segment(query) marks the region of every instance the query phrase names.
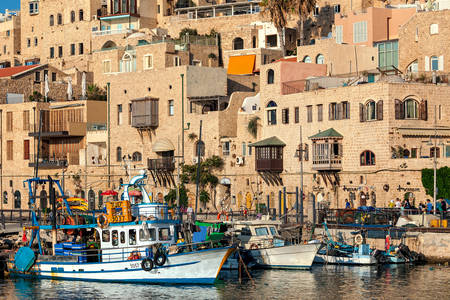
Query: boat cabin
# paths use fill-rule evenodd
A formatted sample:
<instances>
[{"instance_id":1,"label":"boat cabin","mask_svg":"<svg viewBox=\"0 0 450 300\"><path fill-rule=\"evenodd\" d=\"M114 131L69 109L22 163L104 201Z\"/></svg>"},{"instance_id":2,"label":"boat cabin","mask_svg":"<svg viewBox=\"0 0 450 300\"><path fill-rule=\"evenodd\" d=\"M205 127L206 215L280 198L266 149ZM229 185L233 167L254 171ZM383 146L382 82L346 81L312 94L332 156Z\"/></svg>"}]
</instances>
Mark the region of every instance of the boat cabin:
<instances>
[{"instance_id":1,"label":"boat cabin","mask_svg":"<svg viewBox=\"0 0 450 300\"><path fill-rule=\"evenodd\" d=\"M241 246L247 249L270 248L275 247L284 246L284 241L280 237L277 228L281 223L279 221L261 220L254 221L240 221L233 223L234 228L237 233L237 237L241 242Z\"/></svg>"}]
</instances>

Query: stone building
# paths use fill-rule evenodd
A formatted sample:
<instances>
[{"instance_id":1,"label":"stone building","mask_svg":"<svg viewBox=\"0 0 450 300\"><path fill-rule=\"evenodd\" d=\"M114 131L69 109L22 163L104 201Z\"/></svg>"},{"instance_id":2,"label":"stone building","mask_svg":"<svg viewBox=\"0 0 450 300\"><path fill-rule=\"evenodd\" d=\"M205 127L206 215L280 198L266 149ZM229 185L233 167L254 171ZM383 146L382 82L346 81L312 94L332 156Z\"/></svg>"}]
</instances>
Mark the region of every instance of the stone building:
<instances>
[{"instance_id":1,"label":"stone building","mask_svg":"<svg viewBox=\"0 0 450 300\"><path fill-rule=\"evenodd\" d=\"M0 15L0 67L5 68L18 65L20 64L20 58L21 48L20 39L21 35L20 20L20 13L16 11L12 11L6 10L5 13Z\"/></svg>"}]
</instances>

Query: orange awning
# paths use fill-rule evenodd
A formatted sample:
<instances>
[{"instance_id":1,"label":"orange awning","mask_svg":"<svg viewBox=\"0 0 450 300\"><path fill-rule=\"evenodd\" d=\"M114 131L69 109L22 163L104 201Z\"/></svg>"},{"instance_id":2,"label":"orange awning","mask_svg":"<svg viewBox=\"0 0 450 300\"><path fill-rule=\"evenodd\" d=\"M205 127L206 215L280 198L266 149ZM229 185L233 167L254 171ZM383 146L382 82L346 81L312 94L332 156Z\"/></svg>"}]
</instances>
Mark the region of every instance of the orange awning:
<instances>
[{"instance_id":1,"label":"orange awning","mask_svg":"<svg viewBox=\"0 0 450 300\"><path fill-rule=\"evenodd\" d=\"M234 75L244 75L253 74L255 62L256 55L243 55L239 56L230 56L228 66L228 70L227 74Z\"/></svg>"}]
</instances>

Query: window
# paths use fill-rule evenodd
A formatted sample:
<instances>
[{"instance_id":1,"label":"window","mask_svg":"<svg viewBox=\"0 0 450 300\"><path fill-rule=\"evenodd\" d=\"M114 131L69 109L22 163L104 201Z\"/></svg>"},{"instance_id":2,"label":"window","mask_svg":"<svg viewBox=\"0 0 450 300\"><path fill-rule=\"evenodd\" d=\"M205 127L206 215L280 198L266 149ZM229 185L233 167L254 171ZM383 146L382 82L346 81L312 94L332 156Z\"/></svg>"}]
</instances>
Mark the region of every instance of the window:
<instances>
[{"instance_id":1,"label":"window","mask_svg":"<svg viewBox=\"0 0 450 300\"><path fill-rule=\"evenodd\" d=\"M11 140L7 141L7 160L13 160L13 142L14 141Z\"/></svg>"},{"instance_id":2,"label":"window","mask_svg":"<svg viewBox=\"0 0 450 300\"><path fill-rule=\"evenodd\" d=\"M244 42L242 38L238 37L233 40L233 50L239 50L244 49Z\"/></svg>"},{"instance_id":3,"label":"window","mask_svg":"<svg viewBox=\"0 0 450 300\"><path fill-rule=\"evenodd\" d=\"M158 3L157 9L157 13L160 14L160 6Z\"/></svg>"},{"instance_id":4,"label":"window","mask_svg":"<svg viewBox=\"0 0 450 300\"><path fill-rule=\"evenodd\" d=\"M156 232L154 228L146 228L144 229L139 229L139 240L142 241L146 241L150 240L151 241L155 241L156 239Z\"/></svg>"},{"instance_id":5,"label":"window","mask_svg":"<svg viewBox=\"0 0 450 300\"><path fill-rule=\"evenodd\" d=\"M418 118L418 102L412 99L406 99L404 103L404 107L405 117L407 119L414 119Z\"/></svg>"},{"instance_id":6,"label":"window","mask_svg":"<svg viewBox=\"0 0 450 300\"><path fill-rule=\"evenodd\" d=\"M122 104L118 104L120 105L117 105L117 124L120 125L122 124L122 113L123 109L122 108Z\"/></svg>"},{"instance_id":7,"label":"window","mask_svg":"<svg viewBox=\"0 0 450 300\"><path fill-rule=\"evenodd\" d=\"M330 103L329 106L329 120L339 120L338 113L337 103Z\"/></svg>"},{"instance_id":8,"label":"window","mask_svg":"<svg viewBox=\"0 0 450 300\"><path fill-rule=\"evenodd\" d=\"M126 13L127 11L127 0L121 0L121 11L122 13Z\"/></svg>"},{"instance_id":9,"label":"window","mask_svg":"<svg viewBox=\"0 0 450 300\"><path fill-rule=\"evenodd\" d=\"M267 106L267 113L268 125L275 125L277 124L276 115L276 109L277 105L274 101L270 101Z\"/></svg>"},{"instance_id":10,"label":"window","mask_svg":"<svg viewBox=\"0 0 450 300\"><path fill-rule=\"evenodd\" d=\"M168 228L160 228L159 231L158 237L160 241L166 241L171 240L170 229Z\"/></svg>"},{"instance_id":11,"label":"window","mask_svg":"<svg viewBox=\"0 0 450 300\"><path fill-rule=\"evenodd\" d=\"M120 234L120 242L121 244L125 244L126 240L126 235L124 231L121 231Z\"/></svg>"},{"instance_id":12,"label":"window","mask_svg":"<svg viewBox=\"0 0 450 300\"><path fill-rule=\"evenodd\" d=\"M353 42L355 43L359 43L366 42L367 40L367 21L363 21L359 22L353 23Z\"/></svg>"},{"instance_id":13,"label":"window","mask_svg":"<svg viewBox=\"0 0 450 300\"><path fill-rule=\"evenodd\" d=\"M131 125L132 123L132 105L130 102L129 106L128 115L128 125Z\"/></svg>"},{"instance_id":14,"label":"window","mask_svg":"<svg viewBox=\"0 0 450 300\"><path fill-rule=\"evenodd\" d=\"M257 227L256 229L255 227L255 232L257 236L266 236L268 235L268 231L266 227Z\"/></svg>"},{"instance_id":15,"label":"window","mask_svg":"<svg viewBox=\"0 0 450 300\"><path fill-rule=\"evenodd\" d=\"M411 148L411 152L410 155L411 153L410 157L413 158L417 158L417 150L419 149L415 148Z\"/></svg>"},{"instance_id":16,"label":"window","mask_svg":"<svg viewBox=\"0 0 450 300\"><path fill-rule=\"evenodd\" d=\"M446 155L445 155L447 158L450 157L450 145L446 145L445 147Z\"/></svg>"},{"instance_id":17,"label":"window","mask_svg":"<svg viewBox=\"0 0 450 300\"><path fill-rule=\"evenodd\" d=\"M320 7L318 6L317 5L314 9L314 16L319 16L320 11Z\"/></svg>"},{"instance_id":18,"label":"window","mask_svg":"<svg viewBox=\"0 0 450 300\"><path fill-rule=\"evenodd\" d=\"M273 236L277 236L278 234L276 228L271 226L270 229L271 235Z\"/></svg>"},{"instance_id":19,"label":"window","mask_svg":"<svg viewBox=\"0 0 450 300\"><path fill-rule=\"evenodd\" d=\"M321 122L323 119L323 106L324 105L321 104L317 105L318 118L318 122Z\"/></svg>"},{"instance_id":20,"label":"window","mask_svg":"<svg viewBox=\"0 0 450 300\"><path fill-rule=\"evenodd\" d=\"M308 105L307 108L307 122L310 123L313 121L312 114L312 105Z\"/></svg>"},{"instance_id":21,"label":"window","mask_svg":"<svg viewBox=\"0 0 450 300\"><path fill-rule=\"evenodd\" d=\"M79 43L79 55L83 55L84 53L84 44L83 43Z\"/></svg>"},{"instance_id":22,"label":"window","mask_svg":"<svg viewBox=\"0 0 450 300\"><path fill-rule=\"evenodd\" d=\"M376 120L376 105L375 101L371 100L373 101L369 101L366 105L366 120L368 121L372 120Z\"/></svg>"},{"instance_id":23,"label":"window","mask_svg":"<svg viewBox=\"0 0 450 300\"><path fill-rule=\"evenodd\" d=\"M174 114L174 100L169 100L168 103L169 110L168 110L169 112L169 116L173 116Z\"/></svg>"},{"instance_id":24,"label":"window","mask_svg":"<svg viewBox=\"0 0 450 300\"><path fill-rule=\"evenodd\" d=\"M134 152L132 155L132 161L134 162L138 162L142 161L142 154L139 152Z\"/></svg>"},{"instance_id":25,"label":"window","mask_svg":"<svg viewBox=\"0 0 450 300\"><path fill-rule=\"evenodd\" d=\"M269 84L273 84L274 82L274 71L271 69L269 69L267 73L267 83Z\"/></svg>"},{"instance_id":26,"label":"window","mask_svg":"<svg viewBox=\"0 0 450 300\"><path fill-rule=\"evenodd\" d=\"M57 23L58 25L62 25L62 16L63 15L59 14L57 16Z\"/></svg>"},{"instance_id":27,"label":"window","mask_svg":"<svg viewBox=\"0 0 450 300\"><path fill-rule=\"evenodd\" d=\"M195 156L198 156L199 153L200 150L200 155L199 155L201 157L205 156L205 145L203 141L199 141L195 143L194 152L195 152Z\"/></svg>"},{"instance_id":28,"label":"window","mask_svg":"<svg viewBox=\"0 0 450 300\"><path fill-rule=\"evenodd\" d=\"M40 82L40 72L35 72L35 82Z\"/></svg>"},{"instance_id":29,"label":"window","mask_svg":"<svg viewBox=\"0 0 450 300\"><path fill-rule=\"evenodd\" d=\"M129 235L129 245L136 245L136 230L134 229L130 229L129 232L128 237Z\"/></svg>"},{"instance_id":30,"label":"window","mask_svg":"<svg viewBox=\"0 0 450 300\"><path fill-rule=\"evenodd\" d=\"M30 128L30 112L28 111L23 111L23 129L24 131L28 131Z\"/></svg>"},{"instance_id":31,"label":"window","mask_svg":"<svg viewBox=\"0 0 450 300\"><path fill-rule=\"evenodd\" d=\"M312 61L310 56L306 56L303 58L303 62L306 63L311 63Z\"/></svg>"},{"instance_id":32,"label":"window","mask_svg":"<svg viewBox=\"0 0 450 300\"><path fill-rule=\"evenodd\" d=\"M50 15L49 20L49 24L50 26L54 26L54 15Z\"/></svg>"},{"instance_id":33,"label":"window","mask_svg":"<svg viewBox=\"0 0 450 300\"><path fill-rule=\"evenodd\" d=\"M222 153L224 156L228 156L230 153L230 142L228 141L222 143Z\"/></svg>"},{"instance_id":34,"label":"window","mask_svg":"<svg viewBox=\"0 0 450 300\"><path fill-rule=\"evenodd\" d=\"M433 158L434 158L434 155L436 155L436 158L440 158L440 148L438 147L431 147L430 150L430 157Z\"/></svg>"},{"instance_id":35,"label":"window","mask_svg":"<svg viewBox=\"0 0 450 300\"><path fill-rule=\"evenodd\" d=\"M60 46L58 48L58 57L60 57L60 59L63 55L63 48L64 47Z\"/></svg>"},{"instance_id":36,"label":"window","mask_svg":"<svg viewBox=\"0 0 450 300\"><path fill-rule=\"evenodd\" d=\"M117 162L121 162L122 160L122 149L121 147L117 147L116 152L116 160Z\"/></svg>"},{"instance_id":37,"label":"window","mask_svg":"<svg viewBox=\"0 0 450 300\"><path fill-rule=\"evenodd\" d=\"M288 108L284 108L283 110L282 108L282 123L285 124L289 124L289 110Z\"/></svg>"},{"instance_id":38,"label":"window","mask_svg":"<svg viewBox=\"0 0 450 300\"><path fill-rule=\"evenodd\" d=\"M440 33L439 32L438 24L431 24L430 27L430 33L431 35L436 34Z\"/></svg>"},{"instance_id":39,"label":"window","mask_svg":"<svg viewBox=\"0 0 450 300\"><path fill-rule=\"evenodd\" d=\"M250 146L248 146L248 155L251 156L252 154L252 147Z\"/></svg>"},{"instance_id":40,"label":"window","mask_svg":"<svg viewBox=\"0 0 450 300\"><path fill-rule=\"evenodd\" d=\"M335 26L335 31L336 37L335 35L336 43L341 44L343 43L343 25L339 25Z\"/></svg>"},{"instance_id":41,"label":"window","mask_svg":"<svg viewBox=\"0 0 450 300\"><path fill-rule=\"evenodd\" d=\"M51 76L52 74L52 82L55 82L57 80L57 76L56 72L52 72Z\"/></svg>"},{"instance_id":42,"label":"window","mask_svg":"<svg viewBox=\"0 0 450 300\"><path fill-rule=\"evenodd\" d=\"M6 117L7 117L6 124L6 131L10 132L13 131L13 112L7 112Z\"/></svg>"},{"instance_id":43,"label":"window","mask_svg":"<svg viewBox=\"0 0 450 300\"><path fill-rule=\"evenodd\" d=\"M29 160L30 158L30 141L28 140L24 140L24 160Z\"/></svg>"},{"instance_id":44,"label":"window","mask_svg":"<svg viewBox=\"0 0 450 300\"><path fill-rule=\"evenodd\" d=\"M111 62L110 60L106 60L102 62L102 65L103 73L111 73Z\"/></svg>"},{"instance_id":45,"label":"window","mask_svg":"<svg viewBox=\"0 0 450 300\"><path fill-rule=\"evenodd\" d=\"M334 13L340 13L341 7L340 9L340 4L336 4L338 5L334 5Z\"/></svg>"},{"instance_id":46,"label":"window","mask_svg":"<svg viewBox=\"0 0 450 300\"><path fill-rule=\"evenodd\" d=\"M299 123L299 107L295 107L294 110L294 121L295 123Z\"/></svg>"},{"instance_id":47,"label":"window","mask_svg":"<svg viewBox=\"0 0 450 300\"><path fill-rule=\"evenodd\" d=\"M84 12L81 8L79 11L79 21L83 21L84 19Z\"/></svg>"},{"instance_id":48,"label":"window","mask_svg":"<svg viewBox=\"0 0 450 300\"><path fill-rule=\"evenodd\" d=\"M350 119L350 103L348 101L344 101L341 103L342 107L342 119Z\"/></svg>"},{"instance_id":49,"label":"window","mask_svg":"<svg viewBox=\"0 0 450 300\"><path fill-rule=\"evenodd\" d=\"M36 36L34 39L34 46L37 47L38 45L38 39Z\"/></svg>"},{"instance_id":50,"label":"window","mask_svg":"<svg viewBox=\"0 0 450 300\"><path fill-rule=\"evenodd\" d=\"M153 56L150 54L148 54L144 56L144 69L152 69L153 67Z\"/></svg>"},{"instance_id":51,"label":"window","mask_svg":"<svg viewBox=\"0 0 450 300\"><path fill-rule=\"evenodd\" d=\"M430 63L431 61L431 69L432 71L437 70L439 70L439 58L436 56L431 56Z\"/></svg>"},{"instance_id":52,"label":"window","mask_svg":"<svg viewBox=\"0 0 450 300\"><path fill-rule=\"evenodd\" d=\"M7 51L7 47L5 44L3 47L3 52L5 55Z\"/></svg>"},{"instance_id":53,"label":"window","mask_svg":"<svg viewBox=\"0 0 450 300\"><path fill-rule=\"evenodd\" d=\"M375 165L375 157L374 153L368 150L367 150L363 152L362 152L360 156L360 165L362 166Z\"/></svg>"},{"instance_id":54,"label":"window","mask_svg":"<svg viewBox=\"0 0 450 300\"><path fill-rule=\"evenodd\" d=\"M54 48L55 47L50 47L50 58L54 58L55 57Z\"/></svg>"},{"instance_id":55,"label":"window","mask_svg":"<svg viewBox=\"0 0 450 300\"><path fill-rule=\"evenodd\" d=\"M246 156L246 148L247 150L246 144L244 141L242 144L242 156Z\"/></svg>"},{"instance_id":56,"label":"window","mask_svg":"<svg viewBox=\"0 0 450 300\"><path fill-rule=\"evenodd\" d=\"M74 23L75 21L75 12L73 11L71 11L70 16L71 23Z\"/></svg>"},{"instance_id":57,"label":"window","mask_svg":"<svg viewBox=\"0 0 450 300\"><path fill-rule=\"evenodd\" d=\"M110 241L110 231L108 230L102 230L102 242L109 243Z\"/></svg>"},{"instance_id":58,"label":"window","mask_svg":"<svg viewBox=\"0 0 450 300\"><path fill-rule=\"evenodd\" d=\"M179 66L181 65L181 61L180 57L176 56L174 58L174 66Z\"/></svg>"},{"instance_id":59,"label":"window","mask_svg":"<svg viewBox=\"0 0 450 300\"><path fill-rule=\"evenodd\" d=\"M393 42L388 42L380 43L377 45L378 51L378 66L381 68L386 68L391 69L393 65L394 67L398 68L398 41L391 41Z\"/></svg>"},{"instance_id":60,"label":"window","mask_svg":"<svg viewBox=\"0 0 450 300\"><path fill-rule=\"evenodd\" d=\"M75 44L71 44L70 47L70 55L75 55Z\"/></svg>"},{"instance_id":61,"label":"window","mask_svg":"<svg viewBox=\"0 0 450 300\"><path fill-rule=\"evenodd\" d=\"M120 72L134 72L136 67L135 55L134 57L134 55L127 52L123 55L123 56L120 62Z\"/></svg>"},{"instance_id":62,"label":"window","mask_svg":"<svg viewBox=\"0 0 450 300\"><path fill-rule=\"evenodd\" d=\"M27 38L27 47L30 47L31 45L31 39L29 38Z\"/></svg>"},{"instance_id":63,"label":"window","mask_svg":"<svg viewBox=\"0 0 450 300\"><path fill-rule=\"evenodd\" d=\"M316 58L316 64L323 64L325 63L324 58L325 57L321 54L318 54Z\"/></svg>"},{"instance_id":64,"label":"window","mask_svg":"<svg viewBox=\"0 0 450 300\"><path fill-rule=\"evenodd\" d=\"M118 238L118 232L117 230L113 230L112 233L112 246L118 246L119 243Z\"/></svg>"},{"instance_id":65,"label":"window","mask_svg":"<svg viewBox=\"0 0 450 300\"><path fill-rule=\"evenodd\" d=\"M37 14L39 13L38 4L37 0L29 3L29 11L30 15Z\"/></svg>"},{"instance_id":66,"label":"window","mask_svg":"<svg viewBox=\"0 0 450 300\"><path fill-rule=\"evenodd\" d=\"M6 33L7 36L10 36L10 30L7 30Z\"/></svg>"}]
</instances>

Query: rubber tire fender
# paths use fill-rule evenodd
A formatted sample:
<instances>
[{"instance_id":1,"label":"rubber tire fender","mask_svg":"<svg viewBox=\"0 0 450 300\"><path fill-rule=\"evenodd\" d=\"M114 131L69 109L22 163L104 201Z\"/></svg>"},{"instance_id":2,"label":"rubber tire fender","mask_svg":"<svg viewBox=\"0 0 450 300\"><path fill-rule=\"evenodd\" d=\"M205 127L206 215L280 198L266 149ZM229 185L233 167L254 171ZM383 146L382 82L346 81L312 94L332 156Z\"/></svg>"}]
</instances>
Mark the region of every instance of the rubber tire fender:
<instances>
[{"instance_id":1,"label":"rubber tire fender","mask_svg":"<svg viewBox=\"0 0 450 300\"><path fill-rule=\"evenodd\" d=\"M148 272L152 270L154 266L154 265L153 261L149 258L146 258L142 260L141 265L141 266L143 270Z\"/></svg>"},{"instance_id":2,"label":"rubber tire fender","mask_svg":"<svg viewBox=\"0 0 450 300\"><path fill-rule=\"evenodd\" d=\"M158 251L155 256L154 259L154 264L161 267L162 266L166 263L167 258L165 254L160 251Z\"/></svg>"},{"instance_id":3,"label":"rubber tire fender","mask_svg":"<svg viewBox=\"0 0 450 300\"><path fill-rule=\"evenodd\" d=\"M0 272L7 271L7 266L6 261L2 260L0 262Z\"/></svg>"}]
</instances>

